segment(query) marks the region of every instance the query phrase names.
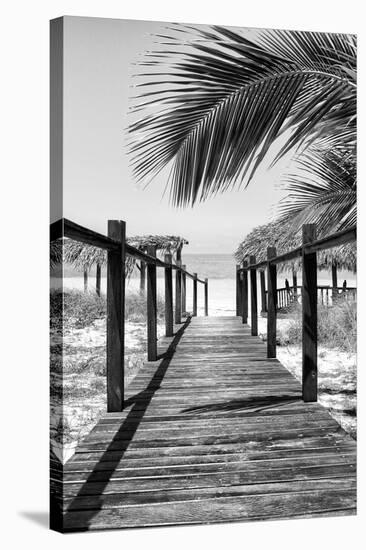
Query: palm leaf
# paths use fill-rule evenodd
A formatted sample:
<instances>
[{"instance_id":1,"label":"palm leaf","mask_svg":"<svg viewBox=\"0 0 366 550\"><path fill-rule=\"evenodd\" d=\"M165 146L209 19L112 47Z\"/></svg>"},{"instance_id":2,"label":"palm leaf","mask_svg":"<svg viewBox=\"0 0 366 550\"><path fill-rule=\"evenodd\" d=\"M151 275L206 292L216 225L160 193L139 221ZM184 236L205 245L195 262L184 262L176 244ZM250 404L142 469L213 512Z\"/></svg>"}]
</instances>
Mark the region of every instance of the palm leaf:
<instances>
[{"instance_id":1,"label":"palm leaf","mask_svg":"<svg viewBox=\"0 0 366 550\"><path fill-rule=\"evenodd\" d=\"M356 179L356 164L353 154L342 149L338 150L325 151L314 146L296 159L296 171L283 177L283 186L288 192L288 196L282 201L281 210L286 219L290 214L293 219L293 228L296 229L305 223L316 223L319 232L327 234L350 227L356 223L356 204L357 200Z\"/></svg>"},{"instance_id":2,"label":"palm leaf","mask_svg":"<svg viewBox=\"0 0 366 550\"><path fill-rule=\"evenodd\" d=\"M164 49L146 54L139 67L148 67L148 72L139 72L136 88L140 93L134 100L133 115L135 119L130 125L131 141L130 145L131 161L135 177L140 181L147 182L170 164L170 194L173 204L186 206L233 187L248 183L273 143L284 131L291 129L290 137L280 150L278 158L292 148L303 146L330 133L345 129L354 131L356 107L355 66L355 40L354 36L280 31L262 31L251 41L239 32L216 26L210 30L194 29L195 37L187 26L179 35L161 38ZM187 39L182 44L181 35Z\"/></svg>"}]
</instances>

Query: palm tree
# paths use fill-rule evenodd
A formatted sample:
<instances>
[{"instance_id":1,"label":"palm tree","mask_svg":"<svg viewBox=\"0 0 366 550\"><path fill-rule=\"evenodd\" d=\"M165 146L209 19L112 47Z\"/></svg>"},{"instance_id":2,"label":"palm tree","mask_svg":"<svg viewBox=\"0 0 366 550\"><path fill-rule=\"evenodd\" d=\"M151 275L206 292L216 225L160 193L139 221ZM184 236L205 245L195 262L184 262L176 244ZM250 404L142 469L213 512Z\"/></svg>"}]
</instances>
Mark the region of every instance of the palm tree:
<instances>
[{"instance_id":1,"label":"palm tree","mask_svg":"<svg viewBox=\"0 0 366 550\"><path fill-rule=\"evenodd\" d=\"M296 170L283 176L283 186L288 193L280 206L280 210L285 220L291 215L291 230L295 232L305 223L317 223L318 234L328 234L348 228L356 224L357 191L356 186L356 160L353 154L343 148L327 150L311 145L308 150L297 157L295 161Z\"/></svg>"},{"instance_id":2,"label":"palm tree","mask_svg":"<svg viewBox=\"0 0 366 550\"><path fill-rule=\"evenodd\" d=\"M274 162L290 150L302 151L315 141L328 149L341 142L352 152L355 145L356 108L356 39L353 35L272 30L252 31L250 40L240 31L217 27L206 30L200 28L176 27L175 31L181 35L159 36L163 47L161 51L147 53L140 65L148 68L148 72L140 72L137 87L142 90L135 100L133 111L135 119L130 126L132 136L130 149L134 173L137 179L145 182L169 165L171 169L169 178L171 199L175 206L187 206L235 186L247 185L272 145L279 137L283 141Z\"/></svg>"}]
</instances>

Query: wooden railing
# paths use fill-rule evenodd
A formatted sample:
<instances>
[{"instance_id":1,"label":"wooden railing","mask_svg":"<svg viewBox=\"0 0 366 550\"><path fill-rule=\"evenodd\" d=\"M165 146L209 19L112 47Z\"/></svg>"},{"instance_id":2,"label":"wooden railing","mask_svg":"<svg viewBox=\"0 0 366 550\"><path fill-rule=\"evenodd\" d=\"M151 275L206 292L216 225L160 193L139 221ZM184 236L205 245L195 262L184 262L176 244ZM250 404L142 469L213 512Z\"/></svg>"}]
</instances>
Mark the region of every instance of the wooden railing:
<instances>
[{"instance_id":1,"label":"wooden railing","mask_svg":"<svg viewBox=\"0 0 366 550\"><path fill-rule=\"evenodd\" d=\"M329 306L335 303L335 300L344 299L347 301L355 301L357 294L357 287L341 286L334 287L329 285L317 285L318 293L318 304ZM279 311L288 309L293 303L300 302L301 304L301 286L294 287L292 286L287 287L277 288L277 310ZM261 312L266 313L268 309L268 292L265 288L263 289L262 277L266 276L264 271L260 271L261 280L261 290L262 294L261 305Z\"/></svg>"},{"instance_id":2,"label":"wooden railing","mask_svg":"<svg viewBox=\"0 0 366 550\"><path fill-rule=\"evenodd\" d=\"M174 322L179 325L182 321L182 315L186 310L186 281L187 277L193 280L193 304L192 315L197 316L197 282L204 284L204 313L208 316L208 279L201 280L196 273L191 274L181 264L180 260L173 264L171 254L166 254L163 261L156 257L156 246L150 246L146 253L126 243L126 222L117 220L108 220L108 237L63 218L50 225L50 236L51 242L65 237L106 250L107 255L107 412L117 412L123 410L125 389L124 384L124 361L125 351L124 347L125 325L125 266L126 256L130 255L146 264L147 278L147 357L148 361L154 361L158 359L157 348L157 268L163 268L165 281L165 336L174 336ZM175 288L175 308L173 312L173 269L175 273L176 281Z\"/></svg>"},{"instance_id":3,"label":"wooden railing","mask_svg":"<svg viewBox=\"0 0 366 550\"><path fill-rule=\"evenodd\" d=\"M263 283L261 286L262 304L266 303L267 311L267 358L276 358L276 334L278 302L278 289L281 297L284 289L277 288L277 265L301 257L302 261L302 287L298 287L301 291L302 323L303 330L302 345L302 390L303 400L307 402L317 401L317 378L318 374L317 359L317 317L318 289L323 290L329 287L317 287L317 261L316 252L351 242L356 240L356 226L321 239L316 240L316 224L305 224L303 228L303 241L301 246L284 254L276 255L276 249L272 247L267 248L267 260L257 263L254 256L250 256L249 261L245 260L242 265L237 266L236 273L236 307L237 315L242 317L243 324L248 322L248 273L250 277L251 315L251 335L258 335L257 276L257 270L262 270L264 278L267 271L267 279L268 289L263 291ZM350 287L347 292L355 296L355 287Z\"/></svg>"}]
</instances>

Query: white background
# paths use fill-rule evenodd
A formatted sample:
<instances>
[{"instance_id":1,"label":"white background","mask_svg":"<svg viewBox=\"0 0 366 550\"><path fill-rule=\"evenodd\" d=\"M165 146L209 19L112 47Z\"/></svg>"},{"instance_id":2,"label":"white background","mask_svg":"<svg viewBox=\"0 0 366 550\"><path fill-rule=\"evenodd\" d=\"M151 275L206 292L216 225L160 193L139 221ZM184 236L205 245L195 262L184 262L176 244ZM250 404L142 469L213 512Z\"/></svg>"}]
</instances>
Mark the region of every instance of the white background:
<instances>
[{"instance_id":1,"label":"white background","mask_svg":"<svg viewBox=\"0 0 366 550\"><path fill-rule=\"evenodd\" d=\"M89 548L112 547L161 549L190 547L276 549L363 548L362 523L366 520L364 490L359 491L359 517L270 522L80 534L62 536L47 529L48 492L48 32L48 19L63 15L75 15L279 28L359 33L359 67L365 71L365 33L362 27L362 3L351 0L305 0L301 2L276 0L207 2L192 0L178 2L155 0L137 0L124 3L120 0L24 1L8 0L1 10L1 111L0 126L2 160L1 165L1 284L0 289L1 357L1 465L0 472L1 538L3 548ZM363 348L364 316L359 306L360 319L359 330L359 410L361 418L359 433L359 485L365 484L364 411L365 354ZM365 109L359 100L360 129L359 144L359 189L366 186L364 165L365 149ZM364 304L364 256L359 261L359 305ZM360 192L359 243L362 249L364 222L364 192ZM363 73L360 79L359 98L366 99Z\"/></svg>"}]
</instances>

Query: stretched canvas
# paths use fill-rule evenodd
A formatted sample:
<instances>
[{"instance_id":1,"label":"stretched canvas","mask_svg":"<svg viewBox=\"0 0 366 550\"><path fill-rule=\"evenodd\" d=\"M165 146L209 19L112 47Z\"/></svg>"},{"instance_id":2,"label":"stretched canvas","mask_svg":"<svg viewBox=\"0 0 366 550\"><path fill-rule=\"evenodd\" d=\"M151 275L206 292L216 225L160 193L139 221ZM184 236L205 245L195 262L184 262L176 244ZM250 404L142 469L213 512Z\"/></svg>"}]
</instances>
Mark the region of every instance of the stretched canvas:
<instances>
[{"instance_id":1,"label":"stretched canvas","mask_svg":"<svg viewBox=\"0 0 366 550\"><path fill-rule=\"evenodd\" d=\"M352 515L356 513L356 36L347 34L62 16L50 22L51 167L50 416L50 527L60 532Z\"/></svg>"}]
</instances>

